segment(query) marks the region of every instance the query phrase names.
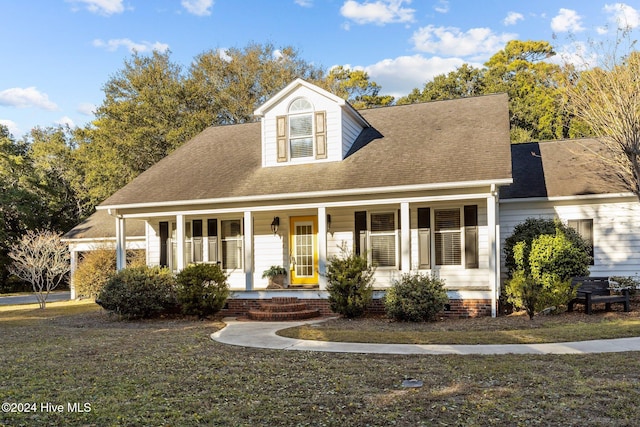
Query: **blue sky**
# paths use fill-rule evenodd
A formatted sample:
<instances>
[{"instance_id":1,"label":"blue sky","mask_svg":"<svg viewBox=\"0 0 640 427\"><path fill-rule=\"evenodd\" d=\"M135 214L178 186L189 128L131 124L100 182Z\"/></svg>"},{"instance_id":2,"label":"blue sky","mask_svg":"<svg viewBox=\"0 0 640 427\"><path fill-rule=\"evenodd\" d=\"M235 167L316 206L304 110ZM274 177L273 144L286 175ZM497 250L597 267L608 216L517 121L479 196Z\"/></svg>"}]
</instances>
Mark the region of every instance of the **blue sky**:
<instances>
[{"instance_id":1,"label":"blue sky","mask_svg":"<svg viewBox=\"0 0 640 427\"><path fill-rule=\"evenodd\" d=\"M575 50L575 42L614 38L618 21L637 30L640 25L640 0L618 2L603 0L538 0L532 1L470 0L4 0L0 4L0 122L8 127L15 137L20 137L35 126L48 127L62 123L82 127L93 119L92 111L103 102L103 85L118 71L134 49L142 53L170 49L172 60L187 68L196 55L212 49L241 48L252 42L297 47L303 59L326 68L341 65L367 70L372 80L381 85L383 94L406 95L414 88L420 88L435 75L449 72L465 62L479 66L510 40L546 40L554 44L557 51L570 53Z\"/></svg>"}]
</instances>

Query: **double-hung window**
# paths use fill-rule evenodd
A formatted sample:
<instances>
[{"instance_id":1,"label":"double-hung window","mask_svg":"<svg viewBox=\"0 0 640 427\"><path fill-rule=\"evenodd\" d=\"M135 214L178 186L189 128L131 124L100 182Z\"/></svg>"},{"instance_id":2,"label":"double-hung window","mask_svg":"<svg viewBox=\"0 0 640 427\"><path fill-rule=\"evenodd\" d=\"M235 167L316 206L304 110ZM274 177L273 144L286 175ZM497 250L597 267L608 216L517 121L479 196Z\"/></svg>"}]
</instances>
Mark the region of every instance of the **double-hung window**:
<instances>
[{"instance_id":1,"label":"double-hung window","mask_svg":"<svg viewBox=\"0 0 640 427\"><path fill-rule=\"evenodd\" d=\"M435 227L434 233L435 245L435 264L441 266L451 266L455 265L464 267L470 269L479 267L478 230L478 209L477 205L467 205L462 209L458 208L446 209L435 209L434 215Z\"/></svg>"},{"instance_id":2,"label":"double-hung window","mask_svg":"<svg viewBox=\"0 0 640 427\"><path fill-rule=\"evenodd\" d=\"M297 98L290 105L286 115L277 116L275 121L276 133L276 157L278 163L291 161L302 163L317 159L327 159L327 111L315 111L311 102L304 98Z\"/></svg>"},{"instance_id":3,"label":"double-hung window","mask_svg":"<svg viewBox=\"0 0 640 427\"><path fill-rule=\"evenodd\" d=\"M435 245L436 265L461 265L462 261L462 250L461 252L462 243L461 222L460 209L435 209Z\"/></svg>"},{"instance_id":4,"label":"double-hung window","mask_svg":"<svg viewBox=\"0 0 640 427\"><path fill-rule=\"evenodd\" d=\"M222 259L222 268L226 270L243 269L243 246L242 223L240 219L235 219L233 220L223 220L220 222L221 226L221 237Z\"/></svg>"},{"instance_id":5,"label":"double-hung window","mask_svg":"<svg viewBox=\"0 0 640 427\"><path fill-rule=\"evenodd\" d=\"M385 213L371 213L370 218L370 231L369 235L370 245L370 254L372 263L380 267L398 267L397 256L397 241L396 220L394 211Z\"/></svg>"},{"instance_id":6,"label":"double-hung window","mask_svg":"<svg viewBox=\"0 0 640 427\"><path fill-rule=\"evenodd\" d=\"M292 103L289 110L289 146L291 159L304 158L308 158L314 156L313 131L313 108L310 102L303 98L299 98Z\"/></svg>"},{"instance_id":7,"label":"double-hung window","mask_svg":"<svg viewBox=\"0 0 640 427\"><path fill-rule=\"evenodd\" d=\"M591 265L595 265L594 258L594 249L593 226L593 219L579 219L575 220L569 220L568 225L577 231L580 236L589 244L589 254L591 257Z\"/></svg>"}]
</instances>

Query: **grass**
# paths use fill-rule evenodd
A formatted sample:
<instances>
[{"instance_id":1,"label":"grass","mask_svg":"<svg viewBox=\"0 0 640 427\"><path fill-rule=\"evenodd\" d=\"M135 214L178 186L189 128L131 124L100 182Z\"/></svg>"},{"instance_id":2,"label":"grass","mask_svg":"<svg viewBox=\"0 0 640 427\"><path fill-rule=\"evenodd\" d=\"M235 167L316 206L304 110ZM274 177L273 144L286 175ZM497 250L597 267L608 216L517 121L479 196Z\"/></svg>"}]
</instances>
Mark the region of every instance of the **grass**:
<instances>
[{"instance_id":1,"label":"grass","mask_svg":"<svg viewBox=\"0 0 640 427\"><path fill-rule=\"evenodd\" d=\"M589 316L579 312L548 316L539 316L531 320L522 312L494 319L488 318L449 320L430 323L393 322L383 318L345 319L337 319L322 323L286 329L277 333L282 336L293 338L326 341L349 342L413 344L529 344L577 341L640 336L640 311L632 311L631 313L617 312L603 312Z\"/></svg>"},{"instance_id":2,"label":"grass","mask_svg":"<svg viewBox=\"0 0 640 427\"><path fill-rule=\"evenodd\" d=\"M0 413L0 426L190 426L205 425L228 426L415 426L448 425L452 426L557 425L632 426L640 423L636 407L640 394L640 358L634 353L580 355L426 356L370 355L248 349L224 345L210 340L209 335L222 326L221 322L174 319L134 322L119 321L102 312L94 303L51 303L45 311L23 306L0 307L0 401L12 403L37 402L38 411L30 413ZM67 412L67 403L90 403L90 413ZM39 405L48 402L66 406L63 413L42 412ZM406 390L400 386L405 378L422 379L424 387Z\"/></svg>"}]
</instances>

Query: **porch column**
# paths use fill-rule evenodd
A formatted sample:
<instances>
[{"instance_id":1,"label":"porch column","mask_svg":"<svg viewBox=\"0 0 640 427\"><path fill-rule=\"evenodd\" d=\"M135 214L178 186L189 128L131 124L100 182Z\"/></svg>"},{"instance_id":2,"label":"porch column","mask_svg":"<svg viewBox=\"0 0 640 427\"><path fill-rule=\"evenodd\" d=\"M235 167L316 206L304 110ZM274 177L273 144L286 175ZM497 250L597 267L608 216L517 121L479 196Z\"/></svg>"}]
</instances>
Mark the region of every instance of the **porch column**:
<instances>
[{"instance_id":1,"label":"porch column","mask_svg":"<svg viewBox=\"0 0 640 427\"><path fill-rule=\"evenodd\" d=\"M401 202L400 217L401 228L400 232L401 236L401 270L403 273L407 273L411 271L411 244L410 217L409 202Z\"/></svg>"},{"instance_id":2,"label":"porch column","mask_svg":"<svg viewBox=\"0 0 640 427\"><path fill-rule=\"evenodd\" d=\"M124 217L120 216L116 216L116 268L118 272L126 267L126 225Z\"/></svg>"},{"instance_id":3,"label":"porch column","mask_svg":"<svg viewBox=\"0 0 640 427\"><path fill-rule=\"evenodd\" d=\"M252 211L244 211L244 268L246 288L247 292L253 290L253 226Z\"/></svg>"},{"instance_id":4,"label":"porch column","mask_svg":"<svg viewBox=\"0 0 640 427\"><path fill-rule=\"evenodd\" d=\"M74 280L74 274L77 269L78 265L78 253L75 249L70 247L70 299L72 300L76 299L76 292Z\"/></svg>"},{"instance_id":5,"label":"porch column","mask_svg":"<svg viewBox=\"0 0 640 427\"><path fill-rule=\"evenodd\" d=\"M326 279L327 251L327 220L326 207L319 207L318 210L318 249L318 273L319 289L322 290L326 289L327 280Z\"/></svg>"},{"instance_id":6,"label":"porch column","mask_svg":"<svg viewBox=\"0 0 640 427\"><path fill-rule=\"evenodd\" d=\"M176 251L177 265L175 266L178 271L182 271L185 267L185 219L183 214L177 214L176 217L176 237L177 241L176 246Z\"/></svg>"},{"instance_id":7,"label":"porch column","mask_svg":"<svg viewBox=\"0 0 640 427\"><path fill-rule=\"evenodd\" d=\"M499 251L497 213L497 191L495 185L491 186L491 195L487 199L487 220L488 232L489 254L489 280L491 291L491 313L492 317L496 317L497 313L497 306L499 287L499 264L500 255Z\"/></svg>"}]
</instances>

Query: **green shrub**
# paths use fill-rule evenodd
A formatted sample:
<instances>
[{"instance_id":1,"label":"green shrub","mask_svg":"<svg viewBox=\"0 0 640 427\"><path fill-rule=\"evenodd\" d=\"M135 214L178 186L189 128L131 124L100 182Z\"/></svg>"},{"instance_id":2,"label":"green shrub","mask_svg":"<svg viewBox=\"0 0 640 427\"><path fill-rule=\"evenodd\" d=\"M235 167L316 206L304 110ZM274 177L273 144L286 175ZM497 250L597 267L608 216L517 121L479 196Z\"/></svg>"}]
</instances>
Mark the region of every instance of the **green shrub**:
<instances>
[{"instance_id":1,"label":"green shrub","mask_svg":"<svg viewBox=\"0 0 640 427\"><path fill-rule=\"evenodd\" d=\"M533 240L542 235L555 235L558 229L575 247L589 254L591 249L590 244L583 239L576 230L558 220L537 218L528 218L524 222L517 225L514 229L512 235L505 240L504 250L505 256L505 266L507 267L509 278L518 267L514 255L514 246L520 242L525 242L527 245L525 249L525 259L528 259Z\"/></svg>"},{"instance_id":2,"label":"green shrub","mask_svg":"<svg viewBox=\"0 0 640 427\"><path fill-rule=\"evenodd\" d=\"M73 279L77 297L95 298L106 283L109 278L116 273L116 250L107 246L102 246L86 252L74 274ZM146 265L146 254L144 250L129 250L127 253L127 267L142 266Z\"/></svg>"},{"instance_id":3,"label":"green shrub","mask_svg":"<svg viewBox=\"0 0 640 427\"><path fill-rule=\"evenodd\" d=\"M109 278L95 301L104 308L128 319L155 317L173 311L177 306L175 294L175 280L170 270L165 268L141 266L123 269Z\"/></svg>"},{"instance_id":4,"label":"green shrub","mask_svg":"<svg viewBox=\"0 0 640 427\"><path fill-rule=\"evenodd\" d=\"M225 302L229 295L229 289L227 281L228 276L222 270L219 265L207 264L198 264L194 265L190 265L179 273L176 278L177 286L176 290L177 300L181 307L183 313L190 315L197 315L202 318L216 313L224 306Z\"/></svg>"},{"instance_id":5,"label":"green shrub","mask_svg":"<svg viewBox=\"0 0 640 427\"><path fill-rule=\"evenodd\" d=\"M421 321L432 321L436 319L437 314L443 310L448 301L447 291L444 288L444 280L431 275L417 273L415 274L402 274L400 281L394 281L392 286L387 292L384 300L385 308L387 315L397 320L418 322Z\"/></svg>"},{"instance_id":6,"label":"green shrub","mask_svg":"<svg viewBox=\"0 0 640 427\"><path fill-rule=\"evenodd\" d=\"M533 239L530 246L525 241L521 241L514 245L513 250L514 263L516 267L506 285L506 291L509 301L518 309L525 309L531 318L537 312L549 307L556 307L556 311L567 304L569 300L575 296L575 290L571 286L571 278L575 276L587 276L589 272L589 265L591 258L583 248L576 246L558 227L553 235L544 234Z\"/></svg>"},{"instance_id":7,"label":"green shrub","mask_svg":"<svg viewBox=\"0 0 640 427\"><path fill-rule=\"evenodd\" d=\"M369 266L366 258L350 253L343 253L342 257L334 256L330 258L327 268L327 290L329 293L329 302L331 310L336 313L348 318L355 318L363 315L367 307L372 300L373 292L372 283L373 285L375 269L371 266Z\"/></svg>"}]
</instances>

